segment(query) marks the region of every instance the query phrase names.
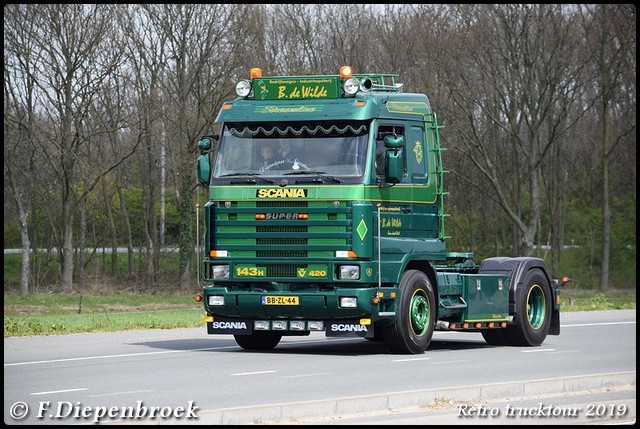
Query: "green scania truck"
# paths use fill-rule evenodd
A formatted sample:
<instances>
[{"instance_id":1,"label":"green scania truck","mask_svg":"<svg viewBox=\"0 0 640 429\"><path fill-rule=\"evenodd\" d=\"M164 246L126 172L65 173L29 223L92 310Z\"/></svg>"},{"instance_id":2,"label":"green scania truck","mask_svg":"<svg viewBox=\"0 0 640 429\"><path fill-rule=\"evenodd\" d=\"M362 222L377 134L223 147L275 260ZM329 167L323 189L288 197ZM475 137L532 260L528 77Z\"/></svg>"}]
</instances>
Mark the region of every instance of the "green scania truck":
<instances>
[{"instance_id":1,"label":"green scania truck","mask_svg":"<svg viewBox=\"0 0 640 429\"><path fill-rule=\"evenodd\" d=\"M437 117L426 94L406 93L394 74L356 74L346 65L335 75L285 76L263 77L261 69L251 69L251 77L236 83L237 99L224 103L215 121L220 127L218 134L205 136L199 141L198 180L208 189L202 259L202 292L195 297L204 304L207 333L233 335L238 345L247 350L270 350L277 346L283 336L303 336L319 330L330 336L354 336L383 341L392 353L421 354L428 348L435 330L480 332L488 344L538 346L547 336L560 334L560 281L552 277L542 259L531 257L492 257L475 264L472 253L446 251L443 165Z\"/></svg>"}]
</instances>

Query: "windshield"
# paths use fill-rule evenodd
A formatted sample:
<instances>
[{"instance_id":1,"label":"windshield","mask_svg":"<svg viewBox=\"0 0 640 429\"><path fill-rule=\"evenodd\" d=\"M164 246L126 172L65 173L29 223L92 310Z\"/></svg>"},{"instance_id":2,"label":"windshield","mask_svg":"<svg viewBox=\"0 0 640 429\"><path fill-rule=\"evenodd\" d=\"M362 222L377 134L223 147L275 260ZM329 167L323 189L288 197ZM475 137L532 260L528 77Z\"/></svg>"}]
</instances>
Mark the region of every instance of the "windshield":
<instances>
[{"instance_id":1,"label":"windshield","mask_svg":"<svg viewBox=\"0 0 640 429\"><path fill-rule=\"evenodd\" d=\"M225 124L217 151L213 174L213 178L226 178L236 176L262 176L271 177L304 175L310 177L315 175L343 179L347 180L362 177L365 173L368 145L369 122L351 122L280 123L259 123Z\"/></svg>"}]
</instances>

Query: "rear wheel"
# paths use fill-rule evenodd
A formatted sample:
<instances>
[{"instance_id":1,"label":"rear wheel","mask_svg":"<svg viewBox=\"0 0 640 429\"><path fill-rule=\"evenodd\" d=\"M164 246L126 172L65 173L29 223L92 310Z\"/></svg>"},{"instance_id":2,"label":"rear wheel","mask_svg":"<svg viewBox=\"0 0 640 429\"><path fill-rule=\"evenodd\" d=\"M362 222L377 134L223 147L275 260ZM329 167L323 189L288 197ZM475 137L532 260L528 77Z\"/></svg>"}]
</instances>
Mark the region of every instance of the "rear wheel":
<instances>
[{"instance_id":1,"label":"rear wheel","mask_svg":"<svg viewBox=\"0 0 640 429\"><path fill-rule=\"evenodd\" d=\"M272 332L255 332L250 335L234 335L235 340L240 347L247 350L270 350L276 347L283 335Z\"/></svg>"},{"instance_id":2,"label":"rear wheel","mask_svg":"<svg viewBox=\"0 0 640 429\"><path fill-rule=\"evenodd\" d=\"M514 320L514 325L508 327L504 333L505 340L508 345L519 346L537 346L543 343L548 334L550 328L552 308L552 297L550 285L546 276L538 269L532 269L527 273L521 286L516 292L516 302Z\"/></svg>"},{"instance_id":3,"label":"rear wheel","mask_svg":"<svg viewBox=\"0 0 640 429\"><path fill-rule=\"evenodd\" d=\"M394 353L411 354L423 353L428 347L432 338L435 326L435 295L433 287L425 273L417 270L408 270L404 274L400 283L401 296L397 321L394 325L381 328L382 338L389 349Z\"/></svg>"}]
</instances>

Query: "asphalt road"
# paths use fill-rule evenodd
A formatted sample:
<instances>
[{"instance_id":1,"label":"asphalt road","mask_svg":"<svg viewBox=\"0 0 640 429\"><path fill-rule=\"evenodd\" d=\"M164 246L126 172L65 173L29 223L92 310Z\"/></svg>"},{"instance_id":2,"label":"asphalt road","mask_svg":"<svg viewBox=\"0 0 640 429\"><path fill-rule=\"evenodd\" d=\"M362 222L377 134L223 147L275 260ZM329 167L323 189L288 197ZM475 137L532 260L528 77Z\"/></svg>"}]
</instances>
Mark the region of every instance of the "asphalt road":
<instances>
[{"instance_id":1,"label":"asphalt road","mask_svg":"<svg viewBox=\"0 0 640 429\"><path fill-rule=\"evenodd\" d=\"M362 339L328 338L318 332L308 337L287 337L271 352L248 352L239 348L231 336L207 335L204 329L155 330L39 337L4 338L4 420L6 424L168 423L203 424L314 424L320 419L331 424L354 424L368 420L405 425L414 420L456 418L456 423L501 424L478 415L458 416L463 411L486 404L507 420L510 406L530 410L536 407L566 413L580 404L580 417L590 424L589 403L598 419L607 418L615 423L635 421L636 311L620 311L561 313L561 335L548 337L543 346L530 348L488 346L477 333L435 332L430 348L422 355L391 355L383 344ZM523 421L528 424L558 423L540 417Z\"/></svg>"}]
</instances>

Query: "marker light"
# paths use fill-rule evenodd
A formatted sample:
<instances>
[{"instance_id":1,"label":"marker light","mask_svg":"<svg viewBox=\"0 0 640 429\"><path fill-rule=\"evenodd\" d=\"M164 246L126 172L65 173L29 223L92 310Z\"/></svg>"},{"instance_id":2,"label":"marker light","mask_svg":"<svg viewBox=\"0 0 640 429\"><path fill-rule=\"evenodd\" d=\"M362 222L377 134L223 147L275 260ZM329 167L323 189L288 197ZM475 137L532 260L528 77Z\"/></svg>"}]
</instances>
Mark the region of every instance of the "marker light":
<instances>
[{"instance_id":1,"label":"marker light","mask_svg":"<svg viewBox=\"0 0 640 429\"><path fill-rule=\"evenodd\" d=\"M357 254L353 251L351 250L347 250L349 251L337 251L335 252L335 256L338 258L357 258Z\"/></svg>"},{"instance_id":2,"label":"marker light","mask_svg":"<svg viewBox=\"0 0 640 429\"><path fill-rule=\"evenodd\" d=\"M228 252L225 250L211 250L209 256L213 258L218 257L226 257L228 256Z\"/></svg>"},{"instance_id":3,"label":"marker light","mask_svg":"<svg viewBox=\"0 0 640 429\"><path fill-rule=\"evenodd\" d=\"M248 96L251 91L251 82L247 80L240 80L236 85L236 91L237 95L241 97L245 97Z\"/></svg>"},{"instance_id":4,"label":"marker light","mask_svg":"<svg viewBox=\"0 0 640 429\"><path fill-rule=\"evenodd\" d=\"M352 77L352 70L350 66L342 66L340 69L340 78L343 79L347 79Z\"/></svg>"},{"instance_id":5,"label":"marker light","mask_svg":"<svg viewBox=\"0 0 640 429\"><path fill-rule=\"evenodd\" d=\"M257 78L261 78L262 76L262 72L260 68L252 68L250 72L250 75L251 79Z\"/></svg>"}]
</instances>

